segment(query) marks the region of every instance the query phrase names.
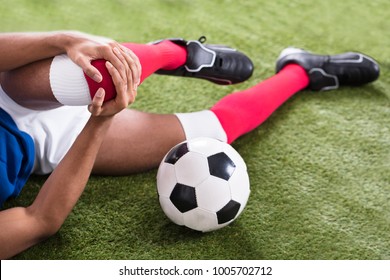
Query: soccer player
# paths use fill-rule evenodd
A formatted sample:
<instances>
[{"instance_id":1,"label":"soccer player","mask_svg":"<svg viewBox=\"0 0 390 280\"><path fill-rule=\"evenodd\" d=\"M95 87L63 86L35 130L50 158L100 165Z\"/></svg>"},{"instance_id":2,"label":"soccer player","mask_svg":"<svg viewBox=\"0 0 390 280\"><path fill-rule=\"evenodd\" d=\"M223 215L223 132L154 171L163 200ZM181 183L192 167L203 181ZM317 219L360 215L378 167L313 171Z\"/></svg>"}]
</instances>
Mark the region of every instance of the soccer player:
<instances>
[{"instance_id":1,"label":"soccer player","mask_svg":"<svg viewBox=\"0 0 390 280\"><path fill-rule=\"evenodd\" d=\"M181 141L201 136L215 138L229 143L259 126L282 104L290 97L303 89L322 90L336 89L343 85L359 86L376 80L379 75L379 66L373 59L363 54L351 52L333 56L312 54L301 49L287 48L280 54L276 64L276 75L248 89L225 96L208 110L198 112L171 114L152 114L124 108L134 102L137 87L152 73L204 79L219 84L226 85L246 81L253 73L253 64L248 57L236 50L218 45L204 44L204 39L188 41L180 39L168 39L146 44L127 43L123 44L79 33L57 32L38 34L4 34L0 36L0 69L1 73L0 108L0 203L19 194L30 173L50 174L33 203L28 208L17 207L0 211L0 258L9 258L57 232L82 193L90 174L124 175L156 167L168 150Z\"/></svg>"}]
</instances>

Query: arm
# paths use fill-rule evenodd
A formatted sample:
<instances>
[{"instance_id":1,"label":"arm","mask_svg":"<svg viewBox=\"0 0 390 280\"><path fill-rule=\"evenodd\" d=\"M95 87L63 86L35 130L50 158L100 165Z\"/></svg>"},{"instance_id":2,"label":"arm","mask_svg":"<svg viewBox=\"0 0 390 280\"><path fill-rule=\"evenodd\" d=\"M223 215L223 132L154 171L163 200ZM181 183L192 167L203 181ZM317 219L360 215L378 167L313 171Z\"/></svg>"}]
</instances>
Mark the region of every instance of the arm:
<instances>
[{"instance_id":1,"label":"arm","mask_svg":"<svg viewBox=\"0 0 390 280\"><path fill-rule=\"evenodd\" d=\"M92 60L103 59L110 61L119 71L122 77L126 77L125 68L123 65L124 55L130 55L135 62L138 69L140 69L140 65L138 60L134 54L116 42L110 39L91 35L73 31L59 31L55 32L27 33L0 33L0 72L9 71L25 65L61 54L66 53L74 62L80 66L87 75L99 83L102 78L98 70L90 64ZM132 71L134 81L139 81L139 71Z\"/></svg>"},{"instance_id":2,"label":"arm","mask_svg":"<svg viewBox=\"0 0 390 280\"><path fill-rule=\"evenodd\" d=\"M67 39L59 33L52 32L54 33L6 33L0 34L0 58L1 56L0 72L11 70L38 60L51 57L65 52L64 47Z\"/></svg>"},{"instance_id":3,"label":"arm","mask_svg":"<svg viewBox=\"0 0 390 280\"><path fill-rule=\"evenodd\" d=\"M92 103L89 108L92 114L92 116L66 155L44 184L38 194L32 205L26 208L20 207L11 208L0 212L0 259L4 259L13 256L47 238L57 232L71 211L84 190L103 139L113 119L113 115L102 116L105 112L103 107L104 93L104 89L99 89L94 98ZM126 81L123 80L119 73L111 64L107 62L108 69L113 79L118 95L127 95L127 87L134 87L131 78ZM134 95L131 100L134 100Z\"/></svg>"},{"instance_id":4,"label":"arm","mask_svg":"<svg viewBox=\"0 0 390 280\"><path fill-rule=\"evenodd\" d=\"M102 79L101 73L91 64L91 60L102 59L109 61L119 73L126 86L129 77L138 86L141 74L141 66L138 58L132 51L109 39L78 32L53 32L51 33L16 33L0 34L0 74L1 86L14 101L23 106L37 110L55 108L61 106L52 93L49 81L49 71L53 55L60 53L66 53L70 59L81 67L86 74L97 81ZM128 87L128 95L118 95L104 107L108 115L132 103L131 97L136 90L136 86L132 88Z\"/></svg>"},{"instance_id":5,"label":"arm","mask_svg":"<svg viewBox=\"0 0 390 280\"><path fill-rule=\"evenodd\" d=\"M30 247L47 238L57 232L81 195L85 187L102 140L111 122L111 118L103 118L91 117L85 128L79 136L70 150L44 184L32 205L26 208L18 207L5 210L0 212L0 259L8 258Z\"/></svg>"}]
</instances>

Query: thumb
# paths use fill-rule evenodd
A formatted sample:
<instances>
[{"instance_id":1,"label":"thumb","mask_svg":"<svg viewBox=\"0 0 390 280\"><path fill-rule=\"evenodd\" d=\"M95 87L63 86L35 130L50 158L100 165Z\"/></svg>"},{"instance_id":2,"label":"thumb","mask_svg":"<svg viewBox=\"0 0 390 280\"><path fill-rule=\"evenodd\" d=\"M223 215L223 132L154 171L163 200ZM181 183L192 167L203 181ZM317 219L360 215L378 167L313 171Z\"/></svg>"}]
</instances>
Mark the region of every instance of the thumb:
<instances>
[{"instance_id":1,"label":"thumb","mask_svg":"<svg viewBox=\"0 0 390 280\"><path fill-rule=\"evenodd\" d=\"M98 116L101 114L104 101L105 92L103 88L99 88L95 94L93 98L92 103L88 106L88 110L90 111L93 116Z\"/></svg>"}]
</instances>

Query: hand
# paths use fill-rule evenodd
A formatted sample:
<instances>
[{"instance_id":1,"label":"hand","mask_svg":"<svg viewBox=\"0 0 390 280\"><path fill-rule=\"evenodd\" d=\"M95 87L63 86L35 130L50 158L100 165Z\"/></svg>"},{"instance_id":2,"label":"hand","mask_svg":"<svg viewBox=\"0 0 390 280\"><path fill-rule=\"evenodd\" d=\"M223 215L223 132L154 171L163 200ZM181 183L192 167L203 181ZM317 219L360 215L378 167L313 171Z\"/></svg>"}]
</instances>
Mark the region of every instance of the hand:
<instances>
[{"instance_id":1,"label":"hand","mask_svg":"<svg viewBox=\"0 0 390 280\"><path fill-rule=\"evenodd\" d=\"M113 66L118 69L120 74L123 78L130 73L132 75L132 79L138 87L140 82L141 70L141 66L138 57L130 50L111 39L103 37L91 35L79 32L67 32L63 35L68 37L67 43L65 45L65 50L70 59L80 66L87 75L97 82L101 82L102 77L98 70L90 64L92 60L103 59L110 61ZM132 69L129 72L127 68Z\"/></svg>"},{"instance_id":2,"label":"hand","mask_svg":"<svg viewBox=\"0 0 390 280\"><path fill-rule=\"evenodd\" d=\"M108 61L106 61L106 66L111 76L116 89L117 95L115 99L104 103L104 97L105 93L103 88L99 88L94 97L91 104L88 108L92 115L93 116L109 117L114 115L119 112L133 103L137 94L136 87L131 75L128 73L130 70L127 66L126 69L127 72L125 77L121 76L118 69L117 69Z\"/></svg>"}]
</instances>

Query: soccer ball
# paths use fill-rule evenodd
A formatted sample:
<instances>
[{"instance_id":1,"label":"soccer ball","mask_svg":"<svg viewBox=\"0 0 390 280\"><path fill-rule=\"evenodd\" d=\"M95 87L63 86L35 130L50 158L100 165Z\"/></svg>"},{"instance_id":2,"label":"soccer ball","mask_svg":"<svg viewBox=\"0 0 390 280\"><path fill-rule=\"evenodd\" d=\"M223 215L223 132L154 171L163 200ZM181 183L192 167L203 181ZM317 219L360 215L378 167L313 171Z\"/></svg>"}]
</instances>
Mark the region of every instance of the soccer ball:
<instances>
[{"instance_id":1,"label":"soccer ball","mask_svg":"<svg viewBox=\"0 0 390 280\"><path fill-rule=\"evenodd\" d=\"M157 190L161 207L168 218L175 223L198 231L207 232L221 228L233 222L241 213L245 207L249 197L250 191L249 179L245 162L236 150L227 143L211 138L197 138L181 143L172 148L166 155L160 164L157 175Z\"/></svg>"}]
</instances>

